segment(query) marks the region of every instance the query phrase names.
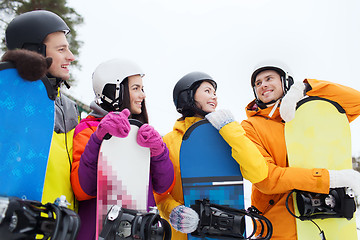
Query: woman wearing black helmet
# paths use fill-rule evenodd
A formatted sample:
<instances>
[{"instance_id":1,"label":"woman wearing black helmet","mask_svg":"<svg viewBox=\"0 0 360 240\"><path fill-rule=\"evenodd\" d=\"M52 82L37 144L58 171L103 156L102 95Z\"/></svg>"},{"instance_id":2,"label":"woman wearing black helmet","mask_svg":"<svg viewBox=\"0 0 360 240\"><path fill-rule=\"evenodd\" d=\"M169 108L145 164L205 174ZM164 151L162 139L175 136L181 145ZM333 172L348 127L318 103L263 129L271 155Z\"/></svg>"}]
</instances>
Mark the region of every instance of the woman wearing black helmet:
<instances>
[{"instance_id":1,"label":"woman wearing black helmet","mask_svg":"<svg viewBox=\"0 0 360 240\"><path fill-rule=\"evenodd\" d=\"M184 133L191 125L200 120L206 118L220 133L232 148L233 156L239 163L244 177L252 182L261 182L267 175L267 165L260 153L250 140L245 137L245 133L239 123L235 121L230 111L226 110L215 111L217 104L217 98L216 94L217 84L208 74L201 72L191 72L180 79L174 87L173 96L174 103L178 112L183 116L176 121L172 132L165 135L163 139L169 149L170 157L174 165L175 177L176 181L173 190L167 195L161 195L155 194L155 198L162 217L170 221L172 228L172 239L180 240L187 239L186 233L190 233L197 229L198 216L196 212L190 208L184 206L179 159L180 147ZM240 152L240 146L244 146L245 143L246 149L242 148Z\"/></svg>"}]
</instances>

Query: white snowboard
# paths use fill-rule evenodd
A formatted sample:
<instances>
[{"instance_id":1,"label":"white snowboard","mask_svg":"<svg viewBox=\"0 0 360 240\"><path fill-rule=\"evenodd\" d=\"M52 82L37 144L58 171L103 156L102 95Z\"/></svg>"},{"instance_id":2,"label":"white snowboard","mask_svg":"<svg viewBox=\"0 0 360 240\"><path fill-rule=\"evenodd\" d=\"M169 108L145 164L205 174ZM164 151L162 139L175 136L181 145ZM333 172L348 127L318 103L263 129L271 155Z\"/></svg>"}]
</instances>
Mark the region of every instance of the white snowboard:
<instances>
[{"instance_id":1,"label":"white snowboard","mask_svg":"<svg viewBox=\"0 0 360 240\"><path fill-rule=\"evenodd\" d=\"M130 122L131 126L131 130L129 134L126 138L120 138L112 136L109 140L104 140L101 146L99 154L98 163L97 190L97 235L98 237L102 229L104 219L111 206L116 205L126 208L141 211L147 211L147 205L149 182L150 160L150 152L149 148L145 148L138 145L136 140L138 129L143 124L139 121L131 119Z\"/></svg>"}]
</instances>

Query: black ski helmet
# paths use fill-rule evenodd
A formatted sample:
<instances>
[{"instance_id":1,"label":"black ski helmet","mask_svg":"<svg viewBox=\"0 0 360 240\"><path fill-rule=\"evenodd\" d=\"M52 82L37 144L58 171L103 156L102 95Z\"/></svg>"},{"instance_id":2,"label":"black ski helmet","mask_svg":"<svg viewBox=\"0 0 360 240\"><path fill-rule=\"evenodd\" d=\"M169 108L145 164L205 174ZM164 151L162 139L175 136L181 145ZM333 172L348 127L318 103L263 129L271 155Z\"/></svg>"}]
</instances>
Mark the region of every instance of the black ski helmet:
<instances>
[{"instance_id":1,"label":"black ski helmet","mask_svg":"<svg viewBox=\"0 0 360 240\"><path fill-rule=\"evenodd\" d=\"M194 99L194 95L197 88L203 81L208 81L212 84L216 91L217 85L211 76L205 73L201 72L191 72L182 77L176 84L173 91L173 100L176 108L178 112L183 114L187 110L195 110Z\"/></svg>"},{"instance_id":2,"label":"black ski helmet","mask_svg":"<svg viewBox=\"0 0 360 240\"><path fill-rule=\"evenodd\" d=\"M45 56L46 52L45 46L43 42L48 34L55 32L63 31L65 35L71 32L69 28L62 18L52 12L44 10L35 10L20 15L16 17L11 21L7 27L5 35L6 45L9 50L18 48L22 48L30 50L35 51Z\"/></svg>"},{"instance_id":3,"label":"black ski helmet","mask_svg":"<svg viewBox=\"0 0 360 240\"><path fill-rule=\"evenodd\" d=\"M285 95L292 85L293 85L294 81L289 69L284 63L277 61L271 60L269 61L263 62L259 64L255 67L251 77L251 85L253 89L256 100L258 106L262 107L262 105L268 104L270 103L263 103L258 99L255 88L255 83L257 75L261 72L268 70L272 70L277 72L280 76L282 83L283 91L283 95Z\"/></svg>"}]
</instances>

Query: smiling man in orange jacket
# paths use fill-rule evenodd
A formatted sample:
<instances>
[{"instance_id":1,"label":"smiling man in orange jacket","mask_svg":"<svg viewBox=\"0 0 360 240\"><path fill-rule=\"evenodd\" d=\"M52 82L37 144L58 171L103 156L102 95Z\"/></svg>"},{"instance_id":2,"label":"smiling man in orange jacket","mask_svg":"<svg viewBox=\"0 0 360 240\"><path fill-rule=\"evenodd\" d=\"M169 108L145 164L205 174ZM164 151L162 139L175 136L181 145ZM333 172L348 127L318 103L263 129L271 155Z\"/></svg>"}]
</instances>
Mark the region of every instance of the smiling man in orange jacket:
<instances>
[{"instance_id":1,"label":"smiling man in orange jacket","mask_svg":"<svg viewBox=\"0 0 360 240\"><path fill-rule=\"evenodd\" d=\"M273 234L272 239L297 239L295 218L289 214L285 206L286 197L292 189L329 194L329 188L342 187L350 187L354 189L355 194L359 195L360 181L360 173L353 170L337 170L296 168L288 166L284 132L284 119L288 120L294 115L296 102L306 95L323 97L338 103L345 109L349 122L353 121L360 113L360 92L348 87L333 83L314 79L306 79L302 82L295 82L283 66L273 62L257 67L252 75L251 82L256 99L247 105L246 110L248 119L243 121L242 125L247 135L256 145L268 163L268 177L261 182L253 184L252 191L252 204L262 212L273 224ZM289 201L290 210L294 211L293 201Z\"/></svg>"}]
</instances>

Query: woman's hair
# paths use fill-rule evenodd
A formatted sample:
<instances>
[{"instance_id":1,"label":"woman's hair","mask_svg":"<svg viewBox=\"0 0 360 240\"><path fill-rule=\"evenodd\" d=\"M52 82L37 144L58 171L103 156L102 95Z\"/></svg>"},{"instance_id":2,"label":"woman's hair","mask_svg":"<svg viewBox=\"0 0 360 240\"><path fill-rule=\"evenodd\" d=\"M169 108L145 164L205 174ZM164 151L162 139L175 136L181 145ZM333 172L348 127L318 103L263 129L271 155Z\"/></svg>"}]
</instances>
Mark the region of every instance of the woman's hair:
<instances>
[{"instance_id":1,"label":"woman's hair","mask_svg":"<svg viewBox=\"0 0 360 240\"><path fill-rule=\"evenodd\" d=\"M120 85L121 89L120 96L121 94L120 99L121 99L120 104L118 108L116 108L106 101L102 101L100 105L103 109L109 112L114 111L121 111L125 109L126 108L130 110L131 110L130 97L128 78L125 78ZM139 114L131 114L128 118L136 119L142 122L143 123L148 123L148 116L145 103L145 98L142 102L141 113ZM107 84L104 88L107 92L109 96L115 96L116 89L116 85L114 84Z\"/></svg>"},{"instance_id":2,"label":"woman's hair","mask_svg":"<svg viewBox=\"0 0 360 240\"><path fill-rule=\"evenodd\" d=\"M201 81L199 81L195 82L191 88L192 93L190 94L191 98L189 102L187 107L184 107L181 113L182 116L181 116L180 120L183 120L188 117L192 117L196 115L195 114L201 115L201 116L205 117L205 115L209 113L205 112L201 109L196 106L195 95L196 92L200 86L203 82L207 82L214 86L214 82L213 81L203 80Z\"/></svg>"},{"instance_id":3,"label":"woman's hair","mask_svg":"<svg viewBox=\"0 0 360 240\"><path fill-rule=\"evenodd\" d=\"M193 94L191 94L191 98L189 102L187 107L183 108L181 120L185 119L187 117L193 117L196 113L196 106L195 99L194 97L197 90L203 81L199 81L195 83L194 83L192 87L191 88Z\"/></svg>"},{"instance_id":4,"label":"woman's hair","mask_svg":"<svg viewBox=\"0 0 360 240\"><path fill-rule=\"evenodd\" d=\"M182 117L179 119L183 120L187 117L192 117L196 114L198 114L204 117L207 113L208 112L204 112L201 108L200 110L196 105L195 96L196 92L200 86L203 82L208 82L213 86L214 86L214 82L213 81L204 80L200 81L195 82L191 88L192 92L191 97L192 99L190 100L189 107L182 110Z\"/></svg>"},{"instance_id":5,"label":"woman's hair","mask_svg":"<svg viewBox=\"0 0 360 240\"><path fill-rule=\"evenodd\" d=\"M130 110L130 94L129 89L128 78L125 78L122 83L124 85L123 92L123 99L122 103L120 107L120 111L121 111L126 108ZM148 123L148 116L145 101L145 99L142 101L141 112L140 114L132 114L131 113L130 118L139 120L140 121L143 123Z\"/></svg>"}]
</instances>

